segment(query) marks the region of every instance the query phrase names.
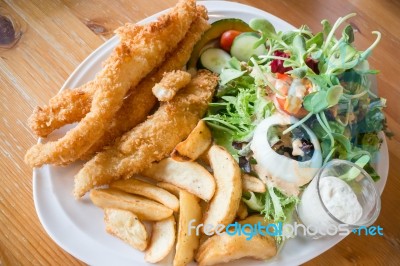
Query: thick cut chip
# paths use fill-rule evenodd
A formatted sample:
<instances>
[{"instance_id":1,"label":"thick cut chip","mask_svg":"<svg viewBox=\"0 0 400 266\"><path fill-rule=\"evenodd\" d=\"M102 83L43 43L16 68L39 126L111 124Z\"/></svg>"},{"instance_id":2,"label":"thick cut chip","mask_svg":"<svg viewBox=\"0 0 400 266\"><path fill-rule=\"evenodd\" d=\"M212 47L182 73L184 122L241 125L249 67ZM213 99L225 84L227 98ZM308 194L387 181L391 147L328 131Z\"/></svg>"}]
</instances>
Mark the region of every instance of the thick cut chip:
<instances>
[{"instance_id":1,"label":"thick cut chip","mask_svg":"<svg viewBox=\"0 0 400 266\"><path fill-rule=\"evenodd\" d=\"M266 184L256 177L246 174L244 174L242 178L243 187L243 191L248 191L261 193L265 193L266 191Z\"/></svg>"},{"instance_id":2,"label":"thick cut chip","mask_svg":"<svg viewBox=\"0 0 400 266\"><path fill-rule=\"evenodd\" d=\"M179 198L179 194L181 189L176 186L169 183L163 182L158 182L156 185L166 190L174 195Z\"/></svg>"},{"instance_id":3,"label":"thick cut chip","mask_svg":"<svg viewBox=\"0 0 400 266\"><path fill-rule=\"evenodd\" d=\"M245 219L248 215L248 210L246 204L242 201L240 201L239 208L238 208L236 216L240 219Z\"/></svg>"},{"instance_id":4,"label":"thick cut chip","mask_svg":"<svg viewBox=\"0 0 400 266\"><path fill-rule=\"evenodd\" d=\"M255 225L259 223L263 226L267 226L271 224L271 222L267 220L261 215L255 214L257 215L252 215L242 220L241 220L237 222L241 225L249 224L252 225Z\"/></svg>"},{"instance_id":5,"label":"thick cut chip","mask_svg":"<svg viewBox=\"0 0 400 266\"><path fill-rule=\"evenodd\" d=\"M148 234L145 227L136 215L129 211L122 210L118 209L106 208L104 211L105 215L104 219L106 227L106 231L111 234L119 238L133 247L138 250L143 251L147 248L148 242Z\"/></svg>"},{"instance_id":6,"label":"thick cut chip","mask_svg":"<svg viewBox=\"0 0 400 266\"><path fill-rule=\"evenodd\" d=\"M121 209L125 210L130 211L137 215L140 220L155 221L163 220L167 218L173 214L173 210L163 205L152 200L137 196L121 191L114 189L95 189L90 192L90 197L93 203L97 206L103 208L112 208Z\"/></svg>"},{"instance_id":7,"label":"thick cut chip","mask_svg":"<svg viewBox=\"0 0 400 266\"><path fill-rule=\"evenodd\" d=\"M156 180L170 183L195 195L208 202L213 197L215 190L215 181L211 174L202 166L195 162L178 162L170 158L166 158L157 163L153 163L151 167L141 173L145 176Z\"/></svg>"},{"instance_id":8,"label":"thick cut chip","mask_svg":"<svg viewBox=\"0 0 400 266\"><path fill-rule=\"evenodd\" d=\"M202 218L201 208L199 202L199 198L192 194L181 189L180 196L180 211L178 229L177 242L176 247L176 251L173 263L174 266L184 266L191 262L194 258L195 252L199 246L200 235L196 234L196 228L199 224Z\"/></svg>"},{"instance_id":9,"label":"thick cut chip","mask_svg":"<svg viewBox=\"0 0 400 266\"><path fill-rule=\"evenodd\" d=\"M249 239L249 236L236 234L234 235L230 235L226 232L219 235L215 235L203 243L200 247L196 256L196 260L199 264L199 266L204 266L224 263L246 257L262 260L268 259L276 255L277 249L274 239L270 236L262 236L258 234Z\"/></svg>"},{"instance_id":10,"label":"thick cut chip","mask_svg":"<svg viewBox=\"0 0 400 266\"><path fill-rule=\"evenodd\" d=\"M212 137L211 132L204 121L201 119L197 125L190 134L187 139L179 143L175 148L171 155L172 158L177 161L194 161L208 149L212 142Z\"/></svg>"},{"instance_id":11,"label":"thick cut chip","mask_svg":"<svg viewBox=\"0 0 400 266\"><path fill-rule=\"evenodd\" d=\"M179 201L177 197L165 190L161 188L146 182L136 179L132 178L127 180L119 180L110 184L110 188L114 188L130 193L140 195L145 197L156 201L177 212L179 209Z\"/></svg>"},{"instance_id":12,"label":"thick cut chip","mask_svg":"<svg viewBox=\"0 0 400 266\"><path fill-rule=\"evenodd\" d=\"M151 240L149 248L145 251L145 260L150 263L156 263L160 261L166 257L171 251L175 243L176 225L175 218L172 216L162 221L155 222L152 227L152 233Z\"/></svg>"},{"instance_id":13,"label":"thick cut chip","mask_svg":"<svg viewBox=\"0 0 400 266\"><path fill-rule=\"evenodd\" d=\"M239 166L232 156L223 148L220 146L215 145L210 148L208 155L209 157L211 166L214 172L214 175L217 185L215 194L209 205L207 212L205 213L204 222L205 225L212 224L214 229L219 224L227 225L233 221L236 215L242 195L242 187L241 172Z\"/></svg>"}]
</instances>

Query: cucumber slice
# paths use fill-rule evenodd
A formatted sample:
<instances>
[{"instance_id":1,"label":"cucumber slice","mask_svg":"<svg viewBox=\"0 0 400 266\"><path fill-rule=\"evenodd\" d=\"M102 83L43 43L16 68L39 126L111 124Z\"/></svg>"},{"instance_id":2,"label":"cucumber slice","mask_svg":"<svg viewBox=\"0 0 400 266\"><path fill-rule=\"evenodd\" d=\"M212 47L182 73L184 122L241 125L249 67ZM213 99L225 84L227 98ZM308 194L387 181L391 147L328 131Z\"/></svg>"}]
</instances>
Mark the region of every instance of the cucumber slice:
<instances>
[{"instance_id":1,"label":"cucumber slice","mask_svg":"<svg viewBox=\"0 0 400 266\"><path fill-rule=\"evenodd\" d=\"M248 61L252 55L260 55L268 53L264 45L261 45L254 49L253 47L254 45L260 38L256 33L250 32L246 32L237 36L234 40L231 49L231 55L235 57L240 61Z\"/></svg>"},{"instance_id":2,"label":"cucumber slice","mask_svg":"<svg viewBox=\"0 0 400 266\"><path fill-rule=\"evenodd\" d=\"M251 32L255 31L249 27L247 23L239 19L227 18L229 19L222 19L215 22L211 24L211 28L207 30L199 41L194 47L190 58L187 64L187 69L195 68L198 60L201 53L204 49L205 45L211 41L219 38L224 31L231 30L235 30L243 32Z\"/></svg>"},{"instance_id":3,"label":"cucumber slice","mask_svg":"<svg viewBox=\"0 0 400 266\"><path fill-rule=\"evenodd\" d=\"M214 72L219 74L223 71L222 70L228 63L231 58L231 57L228 53L221 49L217 48L210 48L206 50L201 54L200 58L200 62L202 66Z\"/></svg>"}]
</instances>

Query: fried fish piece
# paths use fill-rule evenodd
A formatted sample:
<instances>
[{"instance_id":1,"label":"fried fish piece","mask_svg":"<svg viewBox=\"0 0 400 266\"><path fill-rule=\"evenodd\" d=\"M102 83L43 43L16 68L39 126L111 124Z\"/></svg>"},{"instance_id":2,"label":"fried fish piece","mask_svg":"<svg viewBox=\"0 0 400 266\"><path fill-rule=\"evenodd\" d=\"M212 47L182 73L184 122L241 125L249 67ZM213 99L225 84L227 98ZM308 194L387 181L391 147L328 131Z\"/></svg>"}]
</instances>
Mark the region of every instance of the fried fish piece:
<instances>
[{"instance_id":1,"label":"fried fish piece","mask_svg":"<svg viewBox=\"0 0 400 266\"><path fill-rule=\"evenodd\" d=\"M112 146L97 154L88 162L84 166L75 177L75 181L74 194L77 199L94 187L106 184L121 178L127 178L135 173L139 173L150 166L152 162L160 160L168 156L177 144L188 136L206 111L218 81L218 77L206 70L201 70L192 80L186 88L182 90L169 102L163 103L157 111L147 120L122 136Z\"/></svg>"},{"instance_id":2,"label":"fried fish piece","mask_svg":"<svg viewBox=\"0 0 400 266\"><path fill-rule=\"evenodd\" d=\"M124 101L123 105L114 117L108 129L103 135L81 158L85 160L92 158L95 153L100 151L104 147L111 144L115 139L145 120L150 112L156 104L157 100L152 92L152 87L162 79L163 73L175 70L182 69L189 59L194 46L200 39L202 35L210 26L206 19L207 19L203 6L197 6L197 17L194 21L184 39L180 42L175 50L170 54L166 60L155 72L150 74L143 80L140 83Z\"/></svg>"},{"instance_id":3,"label":"fried fish piece","mask_svg":"<svg viewBox=\"0 0 400 266\"><path fill-rule=\"evenodd\" d=\"M65 89L49 100L49 104L41 107L36 107L33 113L28 120L28 125L34 134L40 137L46 137L55 130L63 126L71 123L78 122L90 111L95 87L91 86L89 82L75 89ZM207 11L204 6L197 5L197 15L185 37L174 51L169 56L165 64L170 66L170 68L165 67L164 72L182 68L189 59L193 48L202 35L210 26L207 22L208 18ZM132 88L124 102L121 112L129 113L131 117L136 117L132 114L138 113L137 119L128 117L130 120L139 121L131 126L128 122L126 127L122 126L120 128L128 128L125 132L145 119L149 111L156 104L156 99L151 98L143 87L148 82L142 82L138 89ZM152 86L161 79L156 70L145 78L152 80ZM107 142L102 140L114 139L105 137L100 139L97 148L93 148L92 151L97 151ZM144 108L136 108L137 103L142 104L142 99L145 99L147 104L143 106ZM93 155L93 152L89 152L84 156L86 160L89 155ZM168 60L172 61L173 59L177 60L173 63L167 63ZM173 66L177 67L171 68Z\"/></svg>"},{"instance_id":4,"label":"fried fish piece","mask_svg":"<svg viewBox=\"0 0 400 266\"><path fill-rule=\"evenodd\" d=\"M65 89L49 100L49 104L42 107L36 107L31 115L28 119L28 125L34 134L40 137L46 137L56 129L68 124L80 121L90 110L93 94L91 91L94 87L91 81L75 89Z\"/></svg>"},{"instance_id":5,"label":"fried fish piece","mask_svg":"<svg viewBox=\"0 0 400 266\"><path fill-rule=\"evenodd\" d=\"M156 21L143 26L129 24L117 30L117 34L121 34L121 41L112 54L106 61L102 70L97 74L93 83L95 91L90 112L82 119L78 125L57 141L37 144L30 148L25 156L25 162L34 168L47 163L54 164L64 164L80 158L106 131L114 116L120 108L126 94L131 87L137 85L141 79L162 63L166 54L172 51L185 35L196 15L196 7L195 0L181 0L171 11L161 17Z\"/></svg>"},{"instance_id":6,"label":"fried fish piece","mask_svg":"<svg viewBox=\"0 0 400 266\"><path fill-rule=\"evenodd\" d=\"M170 101L175 95L178 91L184 87L189 83L191 79L191 75L187 72L180 70L175 70L177 71L165 72L160 82L155 85L152 89L154 96L160 101Z\"/></svg>"}]
</instances>

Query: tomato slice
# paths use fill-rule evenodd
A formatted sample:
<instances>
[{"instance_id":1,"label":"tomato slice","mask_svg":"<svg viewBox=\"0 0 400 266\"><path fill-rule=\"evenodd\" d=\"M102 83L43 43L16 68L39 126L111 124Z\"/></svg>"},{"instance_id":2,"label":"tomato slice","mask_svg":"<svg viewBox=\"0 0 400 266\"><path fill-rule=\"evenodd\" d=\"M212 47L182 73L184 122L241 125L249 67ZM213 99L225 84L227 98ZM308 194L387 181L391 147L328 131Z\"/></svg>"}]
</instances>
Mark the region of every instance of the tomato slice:
<instances>
[{"instance_id":1,"label":"tomato slice","mask_svg":"<svg viewBox=\"0 0 400 266\"><path fill-rule=\"evenodd\" d=\"M234 40L241 32L240 31L232 30L227 30L229 31L225 31L221 36L220 41L220 47L225 50L225 51L230 52L231 47Z\"/></svg>"}]
</instances>

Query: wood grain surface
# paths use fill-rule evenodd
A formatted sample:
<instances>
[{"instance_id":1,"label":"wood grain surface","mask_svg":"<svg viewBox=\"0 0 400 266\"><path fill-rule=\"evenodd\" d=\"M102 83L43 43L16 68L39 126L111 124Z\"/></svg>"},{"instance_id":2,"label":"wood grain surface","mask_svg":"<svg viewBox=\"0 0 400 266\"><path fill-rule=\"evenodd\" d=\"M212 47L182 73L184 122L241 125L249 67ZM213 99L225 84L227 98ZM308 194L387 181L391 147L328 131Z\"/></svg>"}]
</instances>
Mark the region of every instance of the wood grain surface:
<instances>
[{"instance_id":1,"label":"wood grain surface","mask_svg":"<svg viewBox=\"0 0 400 266\"><path fill-rule=\"evenodd\" d=\"M114 34L112 30L126 22L135 22L175 4L177 0L117 0L113 1L101 0L0 0L0 14L10 16L17 22L22 34L20 40L10 49L0 48L0 172L0 265L81 265L82 263L58 247L45 232L37 218L32 197L32 170L24 164L23 157L27 149L37 141L27 127L26 122L34 107L46 103L51 96L55 95L73 70L95 49ZM338 17L355 11L359 15L350 21L357 28L356 45L361 49L366 48L373 40L372 30L379 30L384 37L369 61L372 67L381 71L378 76L379 94L389 100L386 112L389 127L396 135L388 142L390 154L390 167L388 180L382 199L382 211L376 224L384 228L384 236L350 236L333 248L307 263L305 265L400 265L400 101L400 1L392 0L284 0L280 1L268 0L244 0L239 2L265 10L297 26L306 24L317 31L320 27L320 21L324 18L333 21Z\"/></svg>"}]
</instances>

